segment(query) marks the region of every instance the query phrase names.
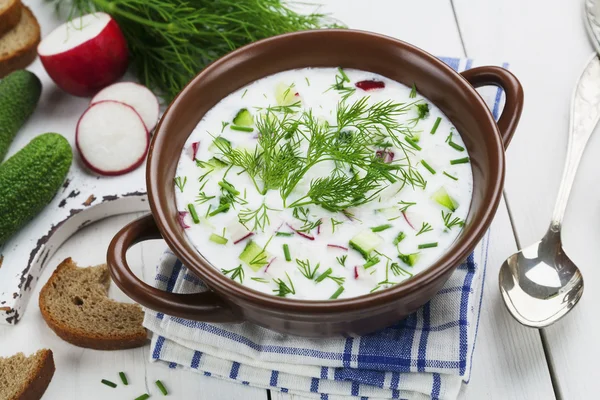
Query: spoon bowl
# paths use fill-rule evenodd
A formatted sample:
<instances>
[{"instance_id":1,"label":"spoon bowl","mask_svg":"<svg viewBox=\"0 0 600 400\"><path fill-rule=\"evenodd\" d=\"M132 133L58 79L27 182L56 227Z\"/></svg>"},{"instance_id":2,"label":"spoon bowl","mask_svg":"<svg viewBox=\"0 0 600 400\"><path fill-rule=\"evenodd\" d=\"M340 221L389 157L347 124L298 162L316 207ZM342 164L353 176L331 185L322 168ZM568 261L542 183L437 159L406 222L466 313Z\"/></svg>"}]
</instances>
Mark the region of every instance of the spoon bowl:
<instances>
[{"instance_id":1,"label":"spoon bowl","mask_svg":"<svg viewBox=\"0 0 600 400\"><path fill-rule=\"evenodd\" d=\"M542 328L552 324L561 318L575 306L583 294L584 284L582 275L577 267L563 250L559 233L549 230L545 237L540 241L523 249L509 257L501 266L499 276L500 292L509 311L518 322L529 327Z\"/></svg>"}]
</instances>

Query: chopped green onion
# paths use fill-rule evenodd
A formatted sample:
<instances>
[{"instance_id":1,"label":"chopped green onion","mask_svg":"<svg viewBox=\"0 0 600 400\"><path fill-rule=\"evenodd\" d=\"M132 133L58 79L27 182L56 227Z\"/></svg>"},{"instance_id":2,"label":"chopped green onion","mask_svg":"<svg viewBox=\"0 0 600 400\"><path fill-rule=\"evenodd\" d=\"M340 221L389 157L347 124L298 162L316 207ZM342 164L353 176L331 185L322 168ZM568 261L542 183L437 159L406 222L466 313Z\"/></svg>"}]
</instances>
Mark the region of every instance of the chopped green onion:
<instances>
[{"instance_id":1,"label":"chopped green onion","mask_svg":"<svg viewBox=\"0 0 600 400\"><path fill-rule=\"evenodd\" d=\"M103 379L102 378L101 383L102 383L112 388L116 388L117 386L118 385L110 381Z\"/></svg>"},{"instance_id":2,"label":"chopped green onion","mask_svg":"<svg viewBox=\"0 0 600 400\"><path fill-rule=\"evenodd\" d=\"M194 205L191 203L189 204L188 205L188 209L192 218L192 219L195 224L199 224L200 222L199 218Z\"/></svg>"},{"instance_id":3,"label":"chopped green onion","mask_svg":"<svg viewBox=\"0 0 600 400\"><path fill-rule=\"evenodd\" d=\"M444 171L443 174L452 179L456 181L458 180L458 178L451 175Z\"/></svg>"},{"instance_id":4,"label":"chopped green onion","mask_svg":"<svg viewBox=\"0 0 600 400\"><path fill-rule=\"evenodd\" d=\"M146 393L134 399L135 400L146 400L151 397L150 396L150 395Z\"/></svg>"},{"instance_id":5,"label":"chopped green onion","mask_svg":"<svg viewBox=\"0 0 600 400\"><path fill-rule=\"evenodd\" d=\"M457 144L450 140L448 143L449 145L450 146L458 151L462 152L463 150L464 152L465 148Z\"/></svg>"},{"instance_id":6,"label":"chopped green onion","mask_svg":"<svg viewBox=\"0 0 600 400\"><path fill-rule=\"evenodd\" d=\"M340 286L336 291L330 298L331 299L337 299L344 291L345 290L343 286Z\"/></svg>"},{"instance_id":7,"label":"chopped green onion","mask_svg":"<svg viewBox=\"0 0 600 400\"><path fill-rule=\"evenodd\" d=\"M326 278L333 272L331 268L329 268L315 279L315 283L316 281L317 283L322 281Z\"/></svg>"},{"instance_id":8,"label":"chopped green onion","mask_svg":"<svg viewBox=\"0 0 600 400\"><path fill-rule=\"evenodd\" d=\"M208 216L214 216L220 213L223 213L229 211L230 207L230 205L228 204L222 204L213 211L209 213L208 212Z\"/></svg>"},{"instance_id":9,"label":"chopped green onion","mask_svg":"<svg viewBox=\"0 0 600 400\"><path fill-rule=\"evenodd\" d=\"M405 232L400 232L396 237L393 242L394 245L397 245L407 236L403 233Z\"/></svg>"},{"instance_id":10,"label":"chopped green onion","mask_svg":"<svg viewBox=\"0 0 600 400\"><path fill-rule=\"evenodd\" d=\"M126 376L124 372L119 372L119 375L124 385L128 385L128 381Z\"/></svg>"},{"instance_id":11,"label":"chopped green onion","mask_svg":"<svg viewBox=\"0 0 600 400\"><path fill-rule=\"evenodd\" d=\"M283 232L278 232L277 231L276 236L283 236L287 237L295 235L293 233Z\"/></svg>"},{"instance_id":12,"label":"chopped green onion","mask_svg":"<svg viewBox=\"0 0 600 400\"><path fill-rule=\"evenodd\" d=\"M235 125L230 125L230 129L232 130L244 132L248 132L250 133L254 131L254 129L250 127L247 127Z\"/></svg>"},{"instance_id":13,"label":"chopped green onion","mask_svg":"<svg viewBox=\"0 0 600 400\"><path fill-rule=\"evenodd\" d=\"M437 132L438 126L439 126L441 121L441 117L438 117L435 122L430 132L431 134L435 134L436 130Z\"/></svg>"},{"instance_id":14,"label":"chopped green onion","mask_svg":"<svg viewBox=\"0 0 600 400\"><path fill-rule=\"evenodd\" d=\"M464 158L452 160L450 162L451 165L461 164L468 163L470 159L469 157L466 157Z\"/></svg>"},{"instance_id":15,"label":"chopped green onion","mask_svg":"<svg viewBox=\"0 0 600 400\"><path fill-rule=\"evenodd\" d=\"M418 250L419 249L433 248L438 246L438 243L436 242L434 242L432 243L419 244L418 246Z\"/></svg>"},{"instance_id":16,"label":"chopped green onion","mask_svg":"<svg viewBox=\"0 0 600 400\"><path fill-rule=\"evenodd\" d=\"M227 243L228 241L228 239L223 236L220 236L215 234L211 234L209 238L209 240L215 243L223 245Z\"/></svg>"},{"instance_id":17,"label":"chopped green onion","mask_svg":"<svg viewBox=\"0 0 600 400\"><path fill-rule=\"evenodd\" d=\"M384 224L386 225L375 226L377 227L372 227L371 230L373 232L379 232L383 231L392 227L392 225L390 224Z\"/></svg>"},{"instance_id":18,"label":"chopped green onion","mask_svg":"<svg viewBox=\"0 0 600 400\"><path fill-rule=\"evenodd\" d=\"M413 83L411 91L409 95L409 98L415 98L417 94L417 91L415 83Z\"/></svg>"},{"instance_id":19,"label":"chopped green onion","mask_svg":"<svg viewBox=\"0 0 600 400\"><path fill-rule=\"evenodd\" d=\"M436 174L436 172L425 160L421 160L421 163L430 173L435 174Z\"/></svg>"},{"instance_id":20,"label":"chopped green onion","mask_svg":"<svg viewBox=\"0 0 600 400\"><path fill-rule=\"evenodd\" d=\"M163 384L160 380L155 381L156 385L164 396L167 396L168 393L167 390Z\"/></svg>"},{"instance_id":21,"label":"chopped green onion","mask_svg":"<svg viewBox=\"0 0 600 400\"><path fill-rule=\"evenodd\" d=\"M405 139L407 143L409 143L414 149L419 150L419 151L423 149L413 140L407 137Z\"/></svg>"},{"instance_id":22,"label":"chopped green onion","mask_svg":"<svg viewBox=\"0 0 600 400\"><path fill-rule=\"evenodd\" d=\"M380 259L377 257L372 257L368 259L368 260L363 266L364 269L367 269L375 265L380 262Z\"/></svg>"},{"instance_id":23,"label":"chopped green onion","mask_svg":"<svg viewBox=\"0 0 600 400\"><path fill-rule=\"evenodd\" d=\"M240 193L234 186L229 183L224 181L222 181L218 182L219 187L220 186L224 189L230 193L235 196L239 195Z\"/></svg>"},{"instance_id":24,"label":"chopped green onion","mask_svg":"<svg viewBox=\"0 0 600 400\"><path fill-rule=\"evenodd\" d=\"M291 261L291 257L288 244L283 244L283 248L284 254L286 261Z\"/></svg>"}]
</instances>

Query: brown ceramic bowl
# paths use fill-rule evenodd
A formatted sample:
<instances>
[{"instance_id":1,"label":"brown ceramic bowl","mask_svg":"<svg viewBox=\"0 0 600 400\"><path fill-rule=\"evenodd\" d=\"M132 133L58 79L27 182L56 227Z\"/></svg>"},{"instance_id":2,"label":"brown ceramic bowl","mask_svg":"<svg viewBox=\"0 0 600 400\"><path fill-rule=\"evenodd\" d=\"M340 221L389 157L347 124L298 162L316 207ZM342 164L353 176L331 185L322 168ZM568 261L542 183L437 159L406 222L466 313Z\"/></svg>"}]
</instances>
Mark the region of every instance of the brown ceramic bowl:
<instances>
[{"instance_id":1,"label":"brown ceramic bowl","mask_svg":"<svg viewBox=\"0 0 600 400\"><path fill-rule=\"evenodd\" d=\"M504 148L509 142L520 117L523 101L523 92L518 80L506 70L496 67L480 67L459 74L435 57L405 42L372 33L348 30L323 30L287 34L256 42L227 55L207 67L190 82L171 104L162 118L151 142L147 167L147 187L152 214L131 223L115 236L108 251L108 263L113 280L130 297L150 309L188 319L212 322L235 322L250 321L279 332L305 336L320 337L342 334L364 334L386 327L407 316L434 296L457 266L471 253L488 228L494 216L502 194L504 174ZM415 83L421 93L438 106L449 118L461 134L471 158L474 186L470 212L463 230L457 240L435 264L407 281L382 291L349 299L310 301L281 298L249 289L235 282L210 265L187 239L178 222L173 180L180 155L187 138L206 112L228 94L260 78L285 70L307 67L335 67L339 66L375 72L409 86ZM133 275L126 262L126 250L137 242L162 237L185 265L207 284L211 290L201 294L177 294L164 292L147 285ZM497 125L486 105L473 87L496 84L506 91L506 104Z\"/></svg>"}]
</instances>

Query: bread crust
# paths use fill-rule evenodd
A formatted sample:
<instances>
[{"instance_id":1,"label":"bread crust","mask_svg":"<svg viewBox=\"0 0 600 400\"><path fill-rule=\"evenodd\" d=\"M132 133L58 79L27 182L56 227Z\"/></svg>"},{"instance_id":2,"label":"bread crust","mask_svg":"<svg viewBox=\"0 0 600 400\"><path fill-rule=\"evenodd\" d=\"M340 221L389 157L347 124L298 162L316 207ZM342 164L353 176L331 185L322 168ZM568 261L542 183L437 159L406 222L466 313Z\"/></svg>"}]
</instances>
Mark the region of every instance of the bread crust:
<instances>
[{"instance_id":1,"label":"bread crust","mask_svg":"<svg viewBox=\"0 0 600 400\"><path fill-rule=\"evenodd\" d=\"M46 350L45 348L42 361L43 362L39 363L34 375L29 377L29 379L22 392L17 395L13 400L40 400L47 389L55 371L55 366L53 358L53 354L51 350Z\"/></svg>"},{"instance_id":2,"label":"bread crust","mask_svg":"<svg viewBox=\"0 0 600 400\"><path fill-rule=\"evenodd\" d=\"M23 7L20 0L13 0L11 4L4 11L0 13L0 36L13 29L19 22L21 18L22 9Z\"/></svg>"},{"instance_id":3,"label":"bread crust","mask_svg":"<svg viewBox=\"0 0 600 400\"><path fill-rule=\"evenodd\" d=\"M78 268L71 258L67 258L58 266L40 292L39 301L39 305L42 316L50 328L62 339L76 346L100 350L120 350L140 347L146 344L147 340L147 335L144 328L137 334L122 334L117 338L111 337L107 337L80 329L76 327L71 327L59 321L50 313L45 301L49 291L52 290L52 285L57 279L63 270L75 268Z\"/></svg>"},{"instance_id":4,"label":"bread crust","mask_svg":"<svg viewBox=\"0 0 600 400\"><path fill-rule=\"evenodd\" d=\"M36 59L37 55L37 47L41 40L40 26L36 18L28 7L22 5L22 12L28 14L31 22L34 26L35 33L27 44L15 52L4 57L0 56L0 79L12 72L26 67Z\"/></svg>"}]
</instances>

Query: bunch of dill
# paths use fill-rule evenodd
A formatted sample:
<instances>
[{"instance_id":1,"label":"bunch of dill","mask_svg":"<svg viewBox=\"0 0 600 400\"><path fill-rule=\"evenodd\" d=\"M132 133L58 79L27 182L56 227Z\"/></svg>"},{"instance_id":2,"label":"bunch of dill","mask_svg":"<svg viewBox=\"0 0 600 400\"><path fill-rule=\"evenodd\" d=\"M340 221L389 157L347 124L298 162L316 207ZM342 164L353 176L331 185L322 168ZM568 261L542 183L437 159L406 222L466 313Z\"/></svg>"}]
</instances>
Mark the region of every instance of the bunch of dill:
<instances>
[{"instance_id":1,"label":"bunch of dill","mask_svg":"<svg viewBox=\"0 0 600 400\"><path fill-rule=\"evenodd\" d=\"M230 51L257 40L288 32L324 28L341 27L322 14L314 13L303 15L293 10L281 0L53 0L60 11L70 6L69 18L100 10L111 15L119 24L127 40L132 58L132 66L139 80L168 102L174 98L193 77L206 65Z\"/></svg>"}]
</instances>

